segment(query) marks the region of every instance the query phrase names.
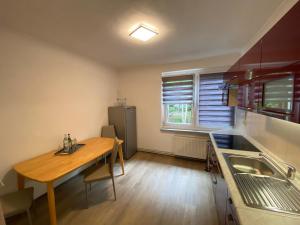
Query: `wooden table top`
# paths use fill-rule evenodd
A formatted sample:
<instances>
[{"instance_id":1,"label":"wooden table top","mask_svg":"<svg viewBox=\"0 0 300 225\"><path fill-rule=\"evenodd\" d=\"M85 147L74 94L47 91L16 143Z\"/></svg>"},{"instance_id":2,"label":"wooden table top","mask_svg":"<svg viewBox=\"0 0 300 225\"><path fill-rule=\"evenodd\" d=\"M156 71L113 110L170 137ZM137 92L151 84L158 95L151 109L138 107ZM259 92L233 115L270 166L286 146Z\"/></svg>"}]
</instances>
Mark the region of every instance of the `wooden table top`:
<instances>
[{"instance_id":1,"label":"wooden table top","mask_svg":"<svg viewBox=\"0 0 300 225\"><path fill-rule=\"evenodd\" d=\"M53 155L57 150L46 153L25 161L19 163L14 166L16 172L27 178L40 182L52 182L65 175L94 160L100 156L112 150L114 142L114 139L110 138L99 137L95 137L79 142L86 145L77 150L74 154L68 155ZM119 143L124 142L120 140Z\"/></svg>"}]
</instances>

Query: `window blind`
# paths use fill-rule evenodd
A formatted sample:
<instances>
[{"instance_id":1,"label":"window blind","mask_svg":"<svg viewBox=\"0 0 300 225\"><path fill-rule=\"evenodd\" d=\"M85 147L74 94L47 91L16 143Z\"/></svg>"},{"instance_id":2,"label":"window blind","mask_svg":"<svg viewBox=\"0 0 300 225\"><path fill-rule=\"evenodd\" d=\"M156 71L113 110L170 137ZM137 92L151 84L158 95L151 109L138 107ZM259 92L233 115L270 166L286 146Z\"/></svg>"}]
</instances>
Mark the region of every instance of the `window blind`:
<instances>
[{"instance_id":1,"label":"window blind","mask_svg":"<svg viewBox=\"0 0 300 225\"><path fill-rule=\"evenodd\" d=\"M193 103L194 87L194 75L179 75L181 76L163 77L162 78L162 94L163 104L168 104L189 103Z\"/></svg>"},{"instance_id":2,"label":"window blind","mask_svg":"<svg viewBox=\"0 0 300 225\"><path fill-rule=\"evenodd\" d=\"M223 74L207 74L203 75L200 75L199 84L199 99L198 112L199 124L204 126L211 127L217 127L232 126L233 124L234 108L232 107L224 106L222 100L227 100L228 96L224 91L220 89L220 86L224 84Z\"/></svg>"},{"instance_id":3,"label":"window blind","mask_svg":"<svg viewBox=\"0 0 300 225\"><path fill-rule=\"evenodd\" d=\"M273 80L269 81L264 84L264 93L263 100L264 98L263 106L268 108L279 109L286 111L292 111L293 95L293 89L294 81L292 76L289 76L289 77L278 79Z\"/></svg>"}]
</instances>

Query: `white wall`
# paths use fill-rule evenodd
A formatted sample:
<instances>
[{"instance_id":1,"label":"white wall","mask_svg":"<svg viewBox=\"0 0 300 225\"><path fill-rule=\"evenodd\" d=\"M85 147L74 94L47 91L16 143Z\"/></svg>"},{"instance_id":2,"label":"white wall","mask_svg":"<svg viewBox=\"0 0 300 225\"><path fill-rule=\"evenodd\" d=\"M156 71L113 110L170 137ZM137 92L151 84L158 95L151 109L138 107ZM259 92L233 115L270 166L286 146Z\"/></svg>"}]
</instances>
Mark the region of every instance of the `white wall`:
<instances>
[{"instance_id":1,"label":"white wall","mask_svg":"<svg viewBox=\"0 0 300 225\"><path fill-rule=\"evenodd\" d=\"M236 112L236 128L242 133L247 134L253 138L269 150L283 161L290 163L300 170L300 140L299 136L300 132L300 124L298 124L282 120L251 112L247 112L246 117L245 116L245 111L237 109Z\"/></svg>"},{"instance_id":2,"label":"white wall","mask_svg":"<svg viewBox=\"0 0 300 225\"><path fill-rule=\"evenodd\" d=\"M107 107L115 102L117 91L117 77L112 70L79 56L23 35L6 30L0 30L0 127L0 147L0 176L6 184L5 188L0 188L0 192L6 192L16 188L16 177L12 169L14 164L21 161L55 149L62 143L64 133L70 133L79 140L99 135L101 126L107 124ZM43 186L39 185L36 189L38 195L44 192Z\"/></svg>"},{"instance_id":3,"label":"white wall","mask_svg":"<svg viewBox=\"0 0 300 225\"><path fill-rule=\"evenodd\" d=\"M172 147L173 143L172 140L174 133L160 131L161 121L161 73L163 72L188 69L218 67L230 65L239 57L235 54L209 58L196 61L173 64L156 65L132 68L125 70L119 72L119 81L120 85L119 90L119 96L127 98L127 105L135 105L137 108L137 119L138 141L138 148L167 153L172 153Z\"/></svg>"}]
</instances>

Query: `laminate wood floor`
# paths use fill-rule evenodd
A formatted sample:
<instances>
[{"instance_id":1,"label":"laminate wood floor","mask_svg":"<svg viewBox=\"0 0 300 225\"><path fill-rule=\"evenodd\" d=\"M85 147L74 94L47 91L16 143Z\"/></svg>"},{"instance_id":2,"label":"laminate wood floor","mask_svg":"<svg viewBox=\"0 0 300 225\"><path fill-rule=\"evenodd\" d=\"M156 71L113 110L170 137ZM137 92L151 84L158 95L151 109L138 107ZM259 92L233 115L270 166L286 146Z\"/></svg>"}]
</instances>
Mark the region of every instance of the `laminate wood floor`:
<instances>
[{"instance_id":1,"label":"laminate wood floor","mask_svg":"<svg viewBox=\"0 0 300 225\"><path fill-rule=\"evenodd\" d=\"M96 183L92 186L92 190L89 194L89 208L86 208L84 187L81 175L76 176L55 189L58 223L60 225L203 225L217 225L218 223L212 190L212 186L209 174L203 170L206 164L196 161L148 153L139 152L126 162L125 167L126 176L117 176L122 173L120 167L115 167L117 197L117 201L114 201L111 180L104 181ZM46 194L36 200L34 209L32 211L34 225L43 225L49 224L47 201ZM14 217L7 220L7 225L27 225L26 214Z\"/></svg>"}]
</instances>

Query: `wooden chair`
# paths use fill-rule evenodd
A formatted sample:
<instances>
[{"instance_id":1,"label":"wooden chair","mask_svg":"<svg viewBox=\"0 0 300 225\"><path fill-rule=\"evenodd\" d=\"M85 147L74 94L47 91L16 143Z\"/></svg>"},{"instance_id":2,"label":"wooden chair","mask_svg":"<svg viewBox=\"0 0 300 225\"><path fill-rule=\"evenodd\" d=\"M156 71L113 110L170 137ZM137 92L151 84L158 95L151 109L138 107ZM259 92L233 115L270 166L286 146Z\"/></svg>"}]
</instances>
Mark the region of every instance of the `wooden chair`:
<instances>
[{"instance_id":1,"label":"wooden chair","mask_svg":"<svg viewBox=\"0 0 300 225\"><path fill-rule=\"evenodd\" d=\"M84 177L86 200L86 202L88 207L88 189L87 187L89 184L90 188L90 192L91 190L91 184L97 181L99 181L107 179L112 179L112 180L114 195L115 201L116 199L116 193L114 179L114 166L116 159L118 151L118 140L119 139L115 138L114 144L110 158L110 162L107 164L99 164L94 167L90 168L86 173Z\"/></svg>"},{"instance_id":2,"label":"wooden chair","mask_svg":"<svg viewBox=\"0 0 300 225\"><path fill-rule=\"evenodd\" d=\"M107 126L103 126L101 132L101 137L116 138L116 136L117 138L115 129L114 125L109 125ZM107 157L109 157L110 153L103 155L104 160L105 164L106 162Z\"/></svg>"},{"instance_id":3,"label":"wooden chair","mask_svg":"<svg viewBox=\"0 0 300 225\"><path fill-rule=\"evenodd\" d=\"M22 190L4 195L0 197L0 202L2 206L2 209L4 217L6 218L19 214L26 212L27 214L29 224L32 225L32 221L30 211L30 207L32 206L33 198L33 189L31 186L30 188L26 188Z\"/></svg>"},{"instance_id":4,"label":"wooden chair","mask_svg":"<svg viewBox=\"0 0 300 225\"><path fill-rule=\"evenodd\" d=\"M116 132L114 126L115 125L110 125L106 126L103 126L101 132L101 137L105 137L114 138L116 137Z\"/></svg>"}]
</instances>

